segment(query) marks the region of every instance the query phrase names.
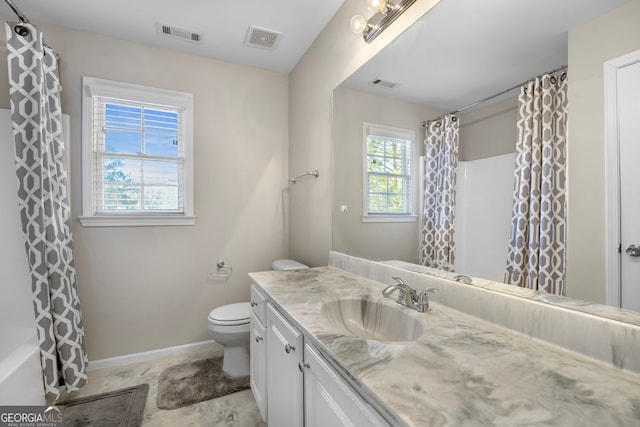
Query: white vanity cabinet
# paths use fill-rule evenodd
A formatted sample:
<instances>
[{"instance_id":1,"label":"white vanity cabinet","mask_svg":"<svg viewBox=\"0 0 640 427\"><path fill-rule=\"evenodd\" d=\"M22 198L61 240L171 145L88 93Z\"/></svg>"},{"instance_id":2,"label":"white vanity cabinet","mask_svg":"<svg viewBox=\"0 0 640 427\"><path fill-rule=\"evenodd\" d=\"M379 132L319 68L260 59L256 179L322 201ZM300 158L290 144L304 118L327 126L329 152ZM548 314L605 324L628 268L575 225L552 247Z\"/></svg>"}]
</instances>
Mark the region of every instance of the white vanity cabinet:
<instances>
[{"instance_id":1,"label":"white vanity cabinet","mask_svg":"<svg viewBox=\"0 0 640 427\"><path fill-rule=\"evenodd\" d=\"M286 316L272 305L259 287L253 284L251 290L252 311L251 316L251 387L262 416L270 427L324 427L328 426L375 427L389 425L331 366L317 348L312 345L312 339L303 335Z\"/></svg>"},{"instance_id":2,"label":"white vanity cabinet","mask_svg":"<svg viewBox=\"0 0 640 427\"><path fill-rule=\"evenodd\" d=\"M303 426L303 375L299 367L299 363L303 356L303 335L294 327L271 305L267 303L267 352L266 356L267 376L267 389L268 423L270 427L280 427Z\"/></svg>"},{"instance_id":3,"label":"white vanity cabinet","mask_svg":"<svg viewBox=\"0 0 640 427\"><path fill-rule=\"evenodd\" d=\"M266 346L266 299L263 293L253 285L251 287L251 313L250 318L251 322L250 337L250 385L262 418L266 421L268 416L267 409L267 376L266 355L267 351Z\"/></svg>"},{"instance_id":4,"label":"white vanity cabinet","mask_svg":"<svg viewBox=\"0 0 640 427\"><path fill-rule=\"evenodd\" d=\"M305 344L304 394L305 416L305 427L345 426L354 427L380 427L388 425L373 408L365 402L353 390L329 365L319 351L311 345Z\"/></svg>"},{"instance_id":5,"label":"white vanity cabinet","mask_svg":"<svg viewBox=\"0 0 640 427\"><path fill-rule=\"evenodd\" d=\"M252 312L251 317L250 344L250 385L255 399L261 415L263 419L267 420L267 391L266 356L267 352L265 339L266 335L266 328L258 318L256 314Z\"/></svg>"}]
</instances>

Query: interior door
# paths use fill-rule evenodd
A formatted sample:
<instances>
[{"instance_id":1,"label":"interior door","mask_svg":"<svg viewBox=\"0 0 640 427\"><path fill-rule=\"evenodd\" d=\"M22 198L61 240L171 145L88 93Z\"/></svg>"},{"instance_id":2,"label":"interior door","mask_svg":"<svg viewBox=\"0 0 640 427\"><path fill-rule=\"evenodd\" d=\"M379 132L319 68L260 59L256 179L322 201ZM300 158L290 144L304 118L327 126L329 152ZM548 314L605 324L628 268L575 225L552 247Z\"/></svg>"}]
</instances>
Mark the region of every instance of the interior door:
<instances>
[{"instance_id":1,"label":"interior door","mask_svg":"<svg viewBox=\"0 0 640 427\"><path fill-rule=\"evenodd\" d=\"M621 244L620 275L621 279L620 290L620 298L622 308L640 311L640 183L638 179L638 171L640 171L640 61L618 68L617 80L618 120L620 175L620 240Z\"/></svg>"}]
</instances>

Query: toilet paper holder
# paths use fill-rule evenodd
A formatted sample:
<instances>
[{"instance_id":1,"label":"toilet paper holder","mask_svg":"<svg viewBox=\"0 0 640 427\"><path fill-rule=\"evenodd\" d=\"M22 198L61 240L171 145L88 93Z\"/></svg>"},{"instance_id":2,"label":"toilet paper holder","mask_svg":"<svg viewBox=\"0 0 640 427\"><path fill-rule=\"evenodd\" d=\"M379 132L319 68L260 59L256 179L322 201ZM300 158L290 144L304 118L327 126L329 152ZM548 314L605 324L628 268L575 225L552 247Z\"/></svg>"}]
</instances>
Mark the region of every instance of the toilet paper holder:
<instances>
[{"instance_id":1,"label":"toilet paper holder","mask_svg":"<svg viewBox=\"0 0 640 427\"><path fill-rule=\"evenodd\" d=\"M233 271L232 267L226 264L224 260L221 259L216 262L216 272L211 272L208 276L210 280L214 280L219 281L226 280L232 275Z\"/></svg>"}]
</instances>

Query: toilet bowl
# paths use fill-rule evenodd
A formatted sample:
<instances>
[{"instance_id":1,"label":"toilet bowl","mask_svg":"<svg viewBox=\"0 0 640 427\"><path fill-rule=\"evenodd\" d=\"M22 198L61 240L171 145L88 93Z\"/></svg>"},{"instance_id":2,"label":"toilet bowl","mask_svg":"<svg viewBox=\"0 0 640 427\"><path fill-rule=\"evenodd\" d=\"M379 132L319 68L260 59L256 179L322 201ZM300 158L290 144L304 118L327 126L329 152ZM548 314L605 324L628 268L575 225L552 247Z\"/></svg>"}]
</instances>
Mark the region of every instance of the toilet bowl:
<instances>
[{"instance_id":1,"label":"toilet bowl","mask_svg":"<svg viewBox=\"0 0 640 427\"><path fill-rule=\"evenodd\" d=\"M214 341L223 346L224 350L223 361L223 371L229 376L242 376L249 375L249 351L250 317L251 307L249 302L224 305L211 310L208 317L208 328ZM288 259L280 259L272 262L272 270L288 270L305 269L309 266Z\"/></svg>"},{"instance_id":2,"label":"toilet bowl","mask_svg":"<svg viewBox=\"0 0 640 427\"><path fill-rule=\"evenodd\" d=\"M230 376L243 376L249 374L249 343L250 321L250 312L251 308L249 302L245 302L221 306L212 310L209 314L208 319L208 326L211 336L216 342L224 347L223 364L223 371Z\"/></svg>"}]
</instances>

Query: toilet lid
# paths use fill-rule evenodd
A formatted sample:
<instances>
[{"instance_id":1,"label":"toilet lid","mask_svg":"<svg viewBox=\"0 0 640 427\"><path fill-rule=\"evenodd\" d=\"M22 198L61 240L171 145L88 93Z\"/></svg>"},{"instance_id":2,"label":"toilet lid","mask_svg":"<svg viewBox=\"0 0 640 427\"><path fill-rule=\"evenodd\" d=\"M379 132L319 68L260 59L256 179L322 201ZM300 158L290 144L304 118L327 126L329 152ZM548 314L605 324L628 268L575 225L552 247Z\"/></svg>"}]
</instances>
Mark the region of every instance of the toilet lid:
<instances>
[{"instance_id":1,"label":"toilet lid","mask_svg":"<svg viewBox=\"0 0 640 427\"><path fill-rule=\"evenodd\" d=\"M285 271L290 270L305 269L310 268L306 265L298 262L294 260L288 259L279 259L272 262L272 270L277 271Z\"/></svg>"},{"instance_id":2,"label":"toilet lid","mask_svg":"<svg viewBox=\"0 0 640 427\"><path fill-rule=\"evenodd\" d=\"M214 309L210 312L208 317L210 321L217 323L232 324L245 323L249 322L251 307L249 302L230 304L218 307Z\"/></svg>"}]
</instances>

